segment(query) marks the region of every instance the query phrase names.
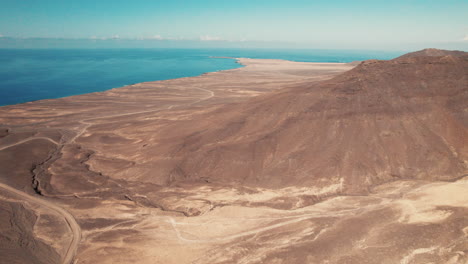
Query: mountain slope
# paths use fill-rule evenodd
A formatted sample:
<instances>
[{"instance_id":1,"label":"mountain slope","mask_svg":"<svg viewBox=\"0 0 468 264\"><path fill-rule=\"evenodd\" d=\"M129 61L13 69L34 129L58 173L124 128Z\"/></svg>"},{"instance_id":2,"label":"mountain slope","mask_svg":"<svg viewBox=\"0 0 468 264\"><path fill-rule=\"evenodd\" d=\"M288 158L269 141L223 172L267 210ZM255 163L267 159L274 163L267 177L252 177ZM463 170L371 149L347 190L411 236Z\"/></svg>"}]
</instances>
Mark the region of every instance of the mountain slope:
<instances>
[{"instance_id":1,"label":"mountain slope","mask_svg":"<svg viewBox=\"0 0 468 264\"><path fill-rule=\"evenodd\" d=\"M365 61L354 69L331 80L311 85L307 83L269 95L257 97L245 103L220 108L191 120L178 122L162 129L158 134L165 142L159 142L159 147L169 153L171 158L179 160L173 167L170 174L162 175L169 182L203 178L212 181L235 182L263 187L302 186L340 186L336 192L355 193L365 192L369 186L392 180L406 178L452 180L467 173L468 140L466 103L468 99L467 56L445 56L441 57L411 56L388 61Z\"/></svg>"},{"instance_id":2,"label":"mountain slope","mask_svg":"<svg viewBox=\"0 0 468 264\"><path fill-rule=\"evenodd\" d=\"M429 49L424 49L419 51L413 52L408 53L403 55L396 59L415 57L423 57L427 56L432 57L449 56L453 56L460 57L466 56L466 52L455 50L443 50L431 48L427 48Z\"/></svg>"}]
</instances>

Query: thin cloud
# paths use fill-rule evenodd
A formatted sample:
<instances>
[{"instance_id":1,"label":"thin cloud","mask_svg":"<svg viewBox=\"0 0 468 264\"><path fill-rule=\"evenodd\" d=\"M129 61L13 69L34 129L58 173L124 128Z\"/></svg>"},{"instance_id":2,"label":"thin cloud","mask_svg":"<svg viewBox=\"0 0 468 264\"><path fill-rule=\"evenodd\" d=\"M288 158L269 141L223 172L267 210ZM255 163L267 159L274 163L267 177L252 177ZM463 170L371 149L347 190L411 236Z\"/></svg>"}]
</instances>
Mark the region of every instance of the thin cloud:
<instances>
[{"instance_id":1,"label":"thin cloud","mask_svg":"<svg viewBox=\"0 0 468 264\"><path fill-rule=\"evenodd\" d=\"M204 35L199 37L199 40L204 41L224 41L224 39L220 37L207 35Z\"/></svg>"},{"instance_id":2,"label":"thin cloud","mask_svg":"<svg viewBox=\"0 0 468 264\"><path fill-rule=\"evenodd\" d=\"M158 34L158 35L149 36L139 37L135 38L138 40L184 40L187 38L180 37L176 37L162 36Z\"/></svg>"},{"instance_id":3,"label":"thin cloud","mask_svg":"<svg viewBox=\"0 0 468 264\"><path fill-rule=\"evenodd\" d=\"M104 37L92 36L88 39L95 40L102 40L117 39L114 37Z\"/></svg>"},{"instance_id":4,"label":"thin cloud","mask_svg":"<svg viewBox=\"0 0 468 264\"><path fill-rule=\"evenodd\" d=\"M155 36L151 36L145 39L159 40L163 40L167 38L165 38L160 35L153 35Z\"/></svg>"},{"instance_id":5,"label":"thin cloud","mask_svg":"<svg viewBox=\"0 0 468 264\"><path fill-rule=\"evenodd\" d=\"M154 35L152 36L138 37L137 40L166 40L169 38L166 38L160 35Z\"/></svg>"},{"instance_id":6,"label":"thin cloud","mask_svg":"<svg viewBox=\"0 0 468 264\"><path fill-rule=\"evenodd\" d=\"M105 36L103 37L93 36L89 37L89 39L94 40L113 40L122 39L119 35L115 34L117 35L114 35L110 37Z\"/></svg>"},{"instance_id":7,"label":"thin cloud","mask_svg":"<svg viewBox=\"0 0 468 264\"><path fill-rule=\"evenodd\" d=\"M463 41L468 41L468 35L467 33L463 39Z\"/></svg>"},{"instance_id":8,"label":"thin cloud","mask_svg":"<svg viewBox=\"0 0 468 264\"><path fill-rule=\"evenodd\" d=\"M190 38L182 36L163 36L159 34L146 36L130 37L122 37L117 34L112 36L92 36L87 39L96 41L103 40L137 40L142 41L146 40L161 41L192 41L215 42L245 42L250 41L244 38L234 39L226 39L218 36L206 35L202 35L197 38Z\"/></svg>"}]
</instances>

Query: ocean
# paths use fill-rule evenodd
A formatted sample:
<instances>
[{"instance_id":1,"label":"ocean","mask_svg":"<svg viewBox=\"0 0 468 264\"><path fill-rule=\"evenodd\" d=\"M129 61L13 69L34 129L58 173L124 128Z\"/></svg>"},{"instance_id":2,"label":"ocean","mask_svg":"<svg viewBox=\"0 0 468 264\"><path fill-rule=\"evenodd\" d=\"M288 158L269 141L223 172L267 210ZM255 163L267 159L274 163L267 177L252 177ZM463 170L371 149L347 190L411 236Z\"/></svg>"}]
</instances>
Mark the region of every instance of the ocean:
<instances>
[{"instance_id":1,"label":"ocean","mask_svg":"<svg viewBox=\"0 0 468 264\"><path fill-rule=\"evenodd\" d=\"M349 62L370 59L391 59L403 54L404 52L332 50L230 49L0 49L0 105L9 105L44 99L56 98L101 91L141 82L196 76L205 73L242 67L232 59L212 57L239 57L273 59L280 59L307 62Z\"/></svg>"}]
</instances>

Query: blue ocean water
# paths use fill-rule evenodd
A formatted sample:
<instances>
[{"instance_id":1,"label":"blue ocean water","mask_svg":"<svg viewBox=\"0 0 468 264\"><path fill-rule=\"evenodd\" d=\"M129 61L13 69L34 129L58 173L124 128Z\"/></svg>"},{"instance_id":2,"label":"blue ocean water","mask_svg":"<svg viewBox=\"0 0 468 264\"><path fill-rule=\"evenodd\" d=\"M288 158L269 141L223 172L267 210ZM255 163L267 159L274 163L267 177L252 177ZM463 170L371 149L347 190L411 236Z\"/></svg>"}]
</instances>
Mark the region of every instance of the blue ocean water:
<instances>
[{"instance_id":1,"label":"blue ocean water","mask_svg":"<svg viewBox=\"0 0 468 264\"><path fill-rule=\"evenodd\" d=\"M370 59L389 59L399 56L402 52L358 51L318 50L221 49L0 49L0 105L8 105L43 99L57 98L74 95L107 90L113 88L141 82L196 76L204 73L241 67L234 60L212 57L239 57L277 59L310 62L347 62Z\"/></svg>"}]
</instances>

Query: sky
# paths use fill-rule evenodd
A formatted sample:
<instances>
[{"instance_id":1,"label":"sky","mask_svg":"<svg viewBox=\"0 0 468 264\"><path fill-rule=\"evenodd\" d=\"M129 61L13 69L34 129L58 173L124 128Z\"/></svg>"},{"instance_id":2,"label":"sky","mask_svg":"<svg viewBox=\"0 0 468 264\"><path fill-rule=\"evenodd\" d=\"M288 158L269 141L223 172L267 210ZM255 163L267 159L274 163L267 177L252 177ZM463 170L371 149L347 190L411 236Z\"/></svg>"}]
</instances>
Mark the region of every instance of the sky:
<instances>
[{"instance_id":1,"label":"sky","mask_svg":"<svg viewBox=\"0 0 468 264\"><path fill-rule=\"evenodd\" d=\"M468 0L383 0L325 0L321 1L307 0L174 0L169 1L151 0L0 0L0 36L16 39L33 38L72 39L87 39L94 42L114 40L132 40L142 42L151 40L153 44L163 40L167 44L178 42L192 43L196 41L218 46L246 43L255 43L260 46L273 45L291 47L368 49L410 49L417 46L426 47L451 47L464 50L468 49Z\"/></svg>"}]
</instances>

